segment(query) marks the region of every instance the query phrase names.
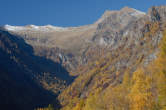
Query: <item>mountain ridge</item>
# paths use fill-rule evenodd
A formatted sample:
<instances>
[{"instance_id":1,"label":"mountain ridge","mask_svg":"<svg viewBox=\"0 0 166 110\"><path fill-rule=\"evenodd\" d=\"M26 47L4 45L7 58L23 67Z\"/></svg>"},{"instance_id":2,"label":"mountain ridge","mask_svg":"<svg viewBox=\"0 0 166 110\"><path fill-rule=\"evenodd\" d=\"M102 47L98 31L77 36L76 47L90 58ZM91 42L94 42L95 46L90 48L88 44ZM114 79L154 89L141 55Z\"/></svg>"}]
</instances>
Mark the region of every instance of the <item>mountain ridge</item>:
<instances>
[{"instance_id":1,"label":"mountain ridge","mask_svg":"<svg viewBox=\"0 0 166 110\"><path fill-rule=\"evenodd\" d=\"M47 26L39 26L31 25L24 27L14 27L7 25L7 27L12 29L7 30L2 27L8 34L4 38L13 38L22 39L22 41L10 43L14 45L14 46L20 43L25 44L31 47L29 54L26 49L21 49L18 47L12 47L8 50L8 45L0 45L0 47L10 54L12 59L20 64L27 64L27 68L35 69L34 70L40 75L36 77L38 84L46 90L58 95L58 100L62 106L62 110L85 110L89 107L90 110L97 110L96 106L91 108L92 102L98 103L99 96L103 96L103 93L109 94L117 87L121 86L125 73L128 73L129 77L133 77L133 75L140 67L145 68L158 57L158 53L160 53L160 42L163 36L163 31L166 26L166 6L151 7L146 14L134 9L126 7L123 8L119 11L106 11L98 21L93 24L74 28L66 29L54 27L49 25ZM20 50L27 53L29 60L23 60L21 55L16 56L15 53ZM110 110L111 106L111 103L105 102L108 106L106 108L102 108L102 110ZM2 39L0 43L4 44L6 40ZM14 28L18 28L19 31L11 30ZM82 107L81 109L77 109L77 105ZM34 68L29 66L34 63ZM17 62L19 58L23 62ZM34 72L29 72L30 76ZM115 96L119 94L121 92L117 92ZM119 100L119 96L115 98ZM35 68L40 68L36 71ZM119 106L118 103L114 104ZM101 105L103 107L102 103L100 103ZM97 94L97 97L94 95Z\"/></svg>"},{"instance_id":2,"label":"mountain ridge","mask_svg":"<svg viewBox=\"0 0 166 110\"><path fill-rule=\"evenodd\" d=\"M141 13L134 9L128 7L124 7L126 8L123 8L119 11L106 11L99 20L97 20L94 24L86 25L78 27L64 27L66 28L60 27L55 27L51 25L41 26L37 26L31 25L27 26L17 27L6 25L6 30L7 30L11 33L17 36L21 36L27 43L33 46L35 50L37 50L44 47L51 48L58 48L67 53L59 53L65 56L62 59L58 56L55 58L59 57L69 70L72 70L76 68L76 65L82 65L86 64L89 58L86 58L84 54L91 45L96 44L94 45L99 44L103 45L108 44L102 39L99 41L95 40L95 42L93 41L94 37L99 30L103 30L99 28L101 27L108 26L108 24L110 28L110 24L106 23L109 21L115 21L111 23L113 24L113 25L112 29L117 30L114 25L115 24L119 24L116 26L118 26L125 23L122 22L126 22L126 26L127 24L131 24L127 22L130 21L129 18L133 20L139 19L139 18L144 16L145 15ZM49 57L55 61L58 61L53 57L52 55ZM70 62L71 58L76 63L70 63L71 61ZM67 55L65 54L69 54L73 56L72 58ZM43 54L40 51L40 55L45 55ZM117 17L117 22L115 20L116 18L113 17ZM138 15L137 15L133 13L138 13ZM36 51L36 54L38 54L38 51ZM125 18L124 20L121 18ZM16 29L16 30L13 29L17 28ZM72 43L69 42L72 41ZM67 61L64 60L67 59ZM5 30L5 25L4 28Z\"/></svg>"},{"instance_id":3,"label":"mountain ridge","mask_svg":"<svg viewBox=\"0 0 166 110\"><path fill-rule=\"evenodd\" d=\"M51 25L50 24L41 26L33 25L33 24L22 26L14 26L6 24L6 25L0 27L2 27L7 30L9 31L14 31L14 27L16 31L18 28L18 31L24 28L28 28L29 26L29 28L38 29L44 27L42 28L46 27L44 28L48 28L52 29L51 28L55 30L55 32L57 28L57 31L64 31L69 29L69 30L73 28L77 28L86 26L94 24L92 23L92 24L85 25L73 27L63 27ZM145 15L145 13L140 11L133 8L127 7L127 6L119 10L106 10L101 17L102 18L100 18L96 21L94 23L95 24L97 24L101 22L102 21L101 19L105 18L111 14L109 13L120 12L118 11L127 12L134 12L141 15ZM13 27L13 30L12 29Z\"/></svg>"}]
</instances>

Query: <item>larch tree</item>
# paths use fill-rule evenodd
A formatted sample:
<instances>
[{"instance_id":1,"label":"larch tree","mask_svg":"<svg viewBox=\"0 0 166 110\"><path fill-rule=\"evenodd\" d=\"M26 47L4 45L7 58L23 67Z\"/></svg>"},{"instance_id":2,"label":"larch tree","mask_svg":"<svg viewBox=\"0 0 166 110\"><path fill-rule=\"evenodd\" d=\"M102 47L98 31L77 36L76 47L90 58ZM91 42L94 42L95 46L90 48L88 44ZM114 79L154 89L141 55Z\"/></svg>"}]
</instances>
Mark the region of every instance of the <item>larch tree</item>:
<instances>
[{"instance_id":1,"label":"larch tree","mask_svg":"<svg viewBox=\"0 0 166 110\"><path fill-rule=\"evenodd\" d=\"M135 72L134 72L133 76L132 81L133 84L130 92L128 96L129 96L130 102L130 110L153 110L155 105L155 103L152 92L151 87L152 81L151 77L150 77L146 75L145 74L143 70L144 69L139 69Z\"/></svg>"}]
</instances>

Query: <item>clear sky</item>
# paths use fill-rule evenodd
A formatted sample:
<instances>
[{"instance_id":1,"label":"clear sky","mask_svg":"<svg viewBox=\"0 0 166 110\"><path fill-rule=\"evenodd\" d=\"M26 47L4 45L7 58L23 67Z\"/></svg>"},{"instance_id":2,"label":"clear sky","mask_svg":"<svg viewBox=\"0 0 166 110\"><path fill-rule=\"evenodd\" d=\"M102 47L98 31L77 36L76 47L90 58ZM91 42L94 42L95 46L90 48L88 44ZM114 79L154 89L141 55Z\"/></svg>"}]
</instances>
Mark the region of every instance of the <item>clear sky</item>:
<instances>
[{"instance_id":1,"label":"clear sky","mask_svg":"<svg viewBox=\"0 0 166 110\"><path fill-rule=\"evenodd\" d=\"M91 24L97 20L103 14L105 10L118 10L126 6L137 9L142 11L147 12L148 8L154 5L166 5L166 0L0 0L0 25L8 24L11 25L26 25L30 24L39 25L45 25L49 24L59 26L78 26L87 24Z\"/></svg>"}]
</instances>

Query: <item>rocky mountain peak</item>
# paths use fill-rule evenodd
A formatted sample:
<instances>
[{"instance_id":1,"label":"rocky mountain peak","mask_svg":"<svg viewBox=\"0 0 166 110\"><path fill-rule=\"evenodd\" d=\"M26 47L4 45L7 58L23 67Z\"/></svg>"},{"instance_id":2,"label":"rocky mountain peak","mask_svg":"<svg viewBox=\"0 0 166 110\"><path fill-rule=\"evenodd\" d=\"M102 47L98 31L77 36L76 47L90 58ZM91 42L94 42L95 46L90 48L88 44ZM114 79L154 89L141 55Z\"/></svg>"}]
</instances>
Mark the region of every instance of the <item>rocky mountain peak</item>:
<instances>
[{"instance_id":1,"label":"rocky mountain peak","mask_svg":"<svg viewBox=\"0 0 166 110\"><path fill-rule=\"evenodd\" d=\"M138 18L139 18L145 15L146 13L140 11L133 8L125 7L120 10L119 11L115 10L106 10L102 16L96 23L98 24L105 20L106 19L111 16L116 16L114 15L122 16L127 15L132 16Z\"/></svg>"},{"instance_id":2,"label":"rocky mountain peak","mask_svg":"<svg viewBox=\"0 0 166 110\"><path fill-rule=\"evenodd\" d=\"M148 14L151 20L154 21L161 21L159 20L163 21L166 20L166 6L154 6L148 10Z\"/></svg>"},{"instance_id":3,"label":"rocky mountain peak","mask_svg":"<svg viewBox=\"0 0 166 110\"><path fill-rule=\"evenodd\" d=\"M133 8L125 7L121 9L120 12L125 13L127 13L137 17L142 16L144 16L146 13L143 12L135 9Z\"/></svg>"}]
</instances>

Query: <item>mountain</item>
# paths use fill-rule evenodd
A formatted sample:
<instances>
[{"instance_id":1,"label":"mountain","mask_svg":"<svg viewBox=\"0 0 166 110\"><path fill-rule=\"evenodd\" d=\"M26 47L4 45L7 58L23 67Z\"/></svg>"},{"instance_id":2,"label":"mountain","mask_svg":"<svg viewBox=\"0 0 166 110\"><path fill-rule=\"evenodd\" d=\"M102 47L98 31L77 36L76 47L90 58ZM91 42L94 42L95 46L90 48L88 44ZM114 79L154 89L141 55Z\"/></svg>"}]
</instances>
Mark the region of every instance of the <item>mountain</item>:
<instances>
[{"instance_id":1,"label":"mountain","mask_svg":"<svg viewBox=\"0 0 166 110\"><path fill-rule=\"evenodd\" d=\"M59 96L60 103L64 106L62 110L67 110L71 109L76 110L138 110L150 110L154 109L158 110L165 109L165 102L166 96L164 95L166 91L164 84L166 83L165 71L164 67L165 63L165 30L166 6L161 6L159 7L154 7L150 8L147 14L142 14L137 18L133 19L127 11L122 11L129 8L125 8L120 11L106 12L108 17L99 24L96 32L92 40L100 49L100 56L93 62L88 63L84 68L79 70L80 74L70 86L62 92ZM96 51L92 55L97 55ZM93 51L95 47L91 47ZM123 14L118 14L122 12Z\"/></svg>"},{"instance_id":2,"label":"mountain","mask_svg":"<svg viewBox=\"0 0 166 110\"><path fill-rule=\"evenodd\" d=\"M92 39L95 45L91 46L91 50L94 50L95 47L99 49L100 53L95 52L93 55L98 56L95 61L88 63L84 68L79 70L80 74L75 80L59 97L63 105L69 105L73 106L79 100L88 98L90 94L94 94L99 89L101 89L102 93L106 91L108 87L109 88L113 87L122 83L124 75L127 71L130 75L135 71L141 66L145 67L157 57L159 43L162 36L162 21L152 21L151 16L155 16L142 13L138 17L133 16L130 11L134 11L134 10L126 7L119 11L106 12L108 17L99 24L96 32ZM159 13L162 14L164 13Z\"/></svg>"},{"instance_id":3,"label":"mountain","mask_svg":"<svg viewBox=\"0 0 166 110\"><path fill-rule=\"evenodd\" d=\"M43 107L55 100L58 93L59 92L64 89L66 85L67 85L71 82L73 78L69 76L67 70L64 68L59 64L45 58L36 56L34 54L33 49L30 45L26 44L24 40L21 38L16 37L18 36L14 36L5 31L1 30L0 31L0 61L1 59L0 66L0 74L1 72L0 83L0 103L2 108L22 110L22 109L27 110L33 109L37 107L43 106ZM52 93L49 91L51 88L54 93Z\"/></svg>"},{"instance_id":4,"label":"mountain","mask_svg":"<svg viewBox=\"0 0 166 110\"><path fill-rule=\"evenodd\" d=\"M64 27L66 28L61 27L57 27L49 25L45 26L36 26L32 25L26 26L13 26L7 25L3 27L10 32L15 35L20 36L29 44L32 45L35 50L36 55L43 56L47 57L55 61L57 61L60 59L62 65L64 65L68 70L69 71L75 70L79 64L79 66L86 64L90 58L88 58L84 55L89 48L93 45L95 45L99 43L92 41L95 39L95 41L98 40L94 38L94 37L98 31L101 27L105 28L107 21L111 21L109 24L111 25L113 30L117 31L121 28L120 25L125 25L121 27L126 27L127 25L145 15L145 13L136 10L131 8L126 7L118 11L106 11L102 17L96 22L94 24L77 27ZM51 47L51 50L57 50L57 48L62 51L58 54L54 55L55 51L53 54L52 52L44 53L41 52L42 49L46 50L50 49ZM120 27L116 29L115 24Z\"/></svg>"},{"instance_id":5,"label":"mountain","mask_svg":"<svg viewBox=\"0 0 166 110\"><path fill-rule=\"evenodd\" d=\"M25 84L23 84L26 89L35 94L38 88L43 89L44 94L38 95L47 99L33 102L45 101L43 105L50 103L56 106L61 106L61 110L144 110L164 110L166 97L164 96L165 87L160 85L166 84L164 68L165 54L165 40L160 40L165 38L166 10L166 6L161 6L157 7L153 7L149 9L148 14L129 7L125 7L118 11L105 11L101 18L93 24L77 27L58 27L50 25L42 26L29 25L25 26L14 26L6 25L1 28L0 44L0 49L2 49L0 68L4 74L2 79L8 79L4 84L12 83L17 85L12 87L10 91L19 90L23 87L16 86L25 79ZM34 108L42 106L42 102L40 103L33 103L34 105L30 106ZM1 95L6 97L7 101L12 97L5 95ZM19 98L28 102L29 100L25 98ZM31 85L36 85L35 89L33 90ZM22 95L27 97L28 92ZM11 99L15 102L16 98ZM56 99L55 103L52 98ZM18 83L16 79L20 79ZM18 107L21 103L17 103ZM30 105L24 105L22 107L28 106ZM9 67L14 67L9 70ZM34 84L29 84L30 81ZM2 93L8 93L3 91L2 91ZM44 95L45 92L49 94ZM41 99L38 97L34 99ZM49 97L48 95L54 95ZM11 73L14 74L12 77ZM18 96L14 94L13 96Z\"/></svg>"}]
</instances>

